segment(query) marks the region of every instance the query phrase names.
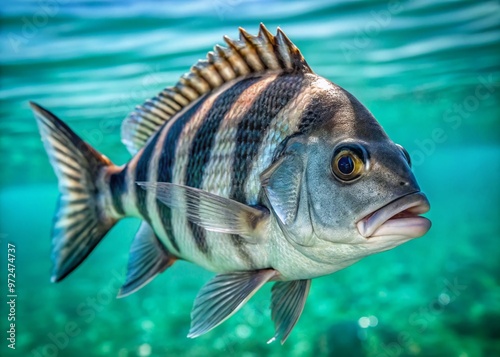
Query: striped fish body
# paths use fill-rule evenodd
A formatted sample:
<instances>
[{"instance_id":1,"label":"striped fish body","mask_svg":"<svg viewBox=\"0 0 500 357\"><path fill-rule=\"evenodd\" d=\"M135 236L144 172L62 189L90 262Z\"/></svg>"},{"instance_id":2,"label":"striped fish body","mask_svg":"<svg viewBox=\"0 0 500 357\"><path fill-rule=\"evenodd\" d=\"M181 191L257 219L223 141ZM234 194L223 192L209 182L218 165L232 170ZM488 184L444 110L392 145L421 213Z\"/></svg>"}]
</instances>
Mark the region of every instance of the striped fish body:
<instances>
[{"instance_id":1,"label":"striped fish body","mask_svg":"<svg viewBox=\"0 0 500 357\"><path fill-rule=\"evenodd\" d=\"M236 235L228 235L208 231L188 221L183 211L170 209L157 200L153 192L143 190L133 183L137 181L158 182L169 182L196 188L250 205L262 204L260 173L270 166L280 144L289 136L298 131L314 89L314 81L323 81L316 76L291 73L253 76L232 82L215 92L200 98L177 117L166 123L122 171L111 175L126 176L121 187L110 187L115 196L116 211L126 215L134 215L150 223L169 251L181 258L195 263L213 272L222 272L265 268L271 266L268 246L249 244ZM119 181L114 177L110 177L110 184Z\"/></svg>"},{"instance_id":2,"label":"striped fish body","mask_svg":"<svg viewBox=\"0 0 500 357\"><path fill-rule=\"evenodd\" d=\"M47 153L59 181L60 198L52 233L53 282L61 281L86 258L114 224L126 216L138 217L143 221L132 243L125 282L118 295L122 297L135 292L179 259L189 261L218 274L203 287L197 297L191 314L192 322L188 337L199 337L229 318L266 282L273 281L271 308L276 330L275 337L285 341L302 312L312 279L341 269L368 255L395 247L409 239L424 235L431 223L418 215L429 210L428 201L421 192L409 166L410 160L405 150L391 141L370 112L349 93L331 82L313 73L299 51L280 29L275 37L261 24L259 35L254 37L241 29L238 42L225 37L228 48L217 46L174 86L166 89L134 110L122 124L122 140L133 157L126 165L117 166L80 139L65 123L37 104L31 103Z\"/></svg>"}]
</instances>

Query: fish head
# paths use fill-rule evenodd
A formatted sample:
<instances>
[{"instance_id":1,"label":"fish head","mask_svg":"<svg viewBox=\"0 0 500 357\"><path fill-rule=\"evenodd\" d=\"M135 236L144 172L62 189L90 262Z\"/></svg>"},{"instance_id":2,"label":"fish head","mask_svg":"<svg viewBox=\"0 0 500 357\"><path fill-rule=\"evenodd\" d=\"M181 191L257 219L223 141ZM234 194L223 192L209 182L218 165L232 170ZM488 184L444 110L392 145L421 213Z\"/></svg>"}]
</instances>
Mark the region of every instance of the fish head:
<instances>
[{"instance_id":1,"label":"fish head","mask_svg":"<svg viewBox=\"0 0 500 357\"><path fill-rule=\"evenodd\" d=\"M312 145L305 176L305 182L309 203L309 214L314 238L335 243L360 244L365 246L366 253L372 253L392 248L406 241L423 235L430 229L430 221L420 215L428 211L430 207L426 196L422 193L410 166L409 156L402 147L387 139L371 141L352 137L341 137L326 143L318 140ZM323 161L322 156L329 159Z\"/></svg>"},{"instance_id":2,"label":"fish head","mask_svg":"<svg viewBox=\"0 0 500 357\"><path fill-rule=\"evenodd\" d=\"M395 247L409 240L424 235L430 228L430 220L420 216L431 208L426 197L422 192L411 169L410 157L404 148L391 140L370 112L351 94L332 83L318 101L317 118L308 130L289 139L283 151L280 165L289 167L275 168L271 174L282 177L267 180L272 185L283 185L282 190L267 190L273 210L287 239L300 251L312 259L324 261L357 260L365 256ZM276 198L281 194L286 204Z\"/></svg>"}]
</instances>

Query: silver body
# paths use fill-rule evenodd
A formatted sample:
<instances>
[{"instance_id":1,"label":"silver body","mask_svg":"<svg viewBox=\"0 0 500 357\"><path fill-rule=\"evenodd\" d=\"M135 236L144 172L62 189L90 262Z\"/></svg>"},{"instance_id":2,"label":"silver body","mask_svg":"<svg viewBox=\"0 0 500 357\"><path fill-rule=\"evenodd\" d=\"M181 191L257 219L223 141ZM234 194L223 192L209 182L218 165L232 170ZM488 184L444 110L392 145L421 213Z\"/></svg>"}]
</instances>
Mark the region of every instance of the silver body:
<instances>
[{"instance_id":1,"label":"silver body","mask_svg":"<svg viewBox=\"0 0 500 357\"><path fill-rule=\"evenodd\" d=\"M305 110L314 99L320 98L324 105L332 107L331 115L306 136L301 138L300 154L307 160L302 184L309 200L300 208L311 213L311 219L303 222L303 227L309 225L314 245L306 247L290 242L284 234L274 214L270 218L259 245L243 241L238 245L232 244L228 234L206 231L206 240L210 254L203 253L198 248L184 212L172 209L172 222L173 232L180 249L180 253L171 245L171 239L161 221L154 192L147 191L147 206L153 229L168 250L181 258L218 273L269 268L277 269L284 280L308 279L329 274L352 264L370 254L391 248L404 241L393 241L371 242L357 234L356 222L369 213L402 195L420 191L401 152L389 139L368 110L346 91L323 78L313 74L307 74L298 80L308 83L273 119L258 149L258 154L252 162L248 162L250 174L243 183L246 205L269 205L262 200L263 193L260 176L272 163L275 152L280 143L297 131ZM244 91L231 108L219 127L208 164L204 171L201 189L228 198L233 184L230 172L236 147L235 134L238 123L256 98L274 81L278 80L276 73L261 77ZM371 173L356 185L340 185L332 176L329 164L334 147L341 141L361 141L371 152ZM186 185L186 169L192 141L203 122L204 116L217 99L234 85L234 81L207 98L182 128L176 148L172 183ZM134 172L144 150L141 150L128 165L128 189L123 196L127 214L144 219L137 208L137 189ZM182 118L182 114L166 123L161 129L149 162L148 182L157 182L156 172L168 132L178 119ZM363 131L357 127L363 122Z\"/></svg>"},{"instance_id":2,"label":"silver body","mask_svg":"<svg viewBox=\"0 0 500 357\"><path fill-rule=\"evenodd\" d=\"M59 181L60 199L52 234L53 281L61 281L85 259L115 223L127 216L139 217L143 222L132 244L126 280L118 295L123 297L139 289L178 260L186 260L218 274L200 290L191 313L192 321L189 337L196 337L209 331L236 312L265 283L273 281L271 308L277 334L270 341L280 337L283 343L298 320L307 298L312 278L329 274L346 267L369 255L389 249L427 233L431 222L420 215L430 208L413 175L407 151L390 140L372 114L350 93L313 72L297 49L280 29L275 37L261 24L259 36L252 36L241 28L238 42L225 37L228 48L217 46L173 87L167 88L134 110L122 124L122 140L133 157L126 165L116 166L78 137L65 123L39 105L32 103L45 147Z\"/></svg>"}]
</instances>

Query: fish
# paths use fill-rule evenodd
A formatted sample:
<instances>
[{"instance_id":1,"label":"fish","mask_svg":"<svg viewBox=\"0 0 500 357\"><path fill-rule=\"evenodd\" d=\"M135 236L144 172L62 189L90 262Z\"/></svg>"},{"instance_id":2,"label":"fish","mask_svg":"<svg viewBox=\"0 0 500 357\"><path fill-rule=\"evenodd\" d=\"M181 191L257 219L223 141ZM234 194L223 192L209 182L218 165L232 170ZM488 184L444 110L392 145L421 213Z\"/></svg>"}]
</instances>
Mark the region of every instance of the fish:
<instances>
[{"instance_id":1,"label":"fish","mask_svg":"<svg viewBox=\"0 0 500 357\"><path fill-rule=\"evenodd\" d=\"M131 245L125 281L117 297L125 297L140 289L179 260L190 262L217 274L198 291L191 313L190 339L205 334L232 316L266 283L272 282L270 310L276 332L269 342L286 340L302 314L313 279L334 273L370 255L391 249L412 239L423 236L430 228L432 222L421 215L430 209L429 201L420 188L412 171L409 153L390 139L372 113L349 92L313 71L299 50L279 27L275 36L262 23L256 36L240 28L238 41L224 36L226 46L217 45L173 86L166 88L134 109L124 120L121 127L122 140L132 157L124 165L116 165L81 139L68 125L40 105L30 102L49 160L58 179L59 199L52 229L52 282L60 282L79 266L114 225L124 217L139 217L141 224Z\"/></svg>"}]
</instances>

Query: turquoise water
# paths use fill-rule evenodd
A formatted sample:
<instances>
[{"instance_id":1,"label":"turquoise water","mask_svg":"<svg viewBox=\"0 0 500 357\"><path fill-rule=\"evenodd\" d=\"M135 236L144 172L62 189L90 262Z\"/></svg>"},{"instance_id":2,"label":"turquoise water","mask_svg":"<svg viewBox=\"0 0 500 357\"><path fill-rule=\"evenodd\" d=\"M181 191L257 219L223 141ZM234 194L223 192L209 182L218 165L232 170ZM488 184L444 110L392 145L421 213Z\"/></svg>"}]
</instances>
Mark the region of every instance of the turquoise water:
<instances>
[{"instance_id":1,"label":"turquoise water","mask_svg":"<svg viewBox=\"0 0 500 357\"><path fill-rule=\"evenodd\" d=\"M500 184L500 4L496 1L436 2L432 1L306 2L223 0L196 2L74 2L50 1L4 3L1 10L0 155L1 164L0 221L2 316L2 331L7 331L7 244L16 245L16 350L8 349L7 333L2 332L0 355L5 356L280 356L500 356ZM371 110L394 140L405 146L413 157L415 173L432 206L428 216L433 222L432 230L424 237L385 253L372 256L338 273L315 280L302 317L285 345L264 343L274 334L268 308L270 287L265 287L235 316L205 336L187 340L192 303L198 290L213 274L181 261L140 291L122 300L114 298L124 277L129 247L139 222L131 218L118 224L78 270L60 284L50 284L50 227L57 195L56 181L42 147L27 101L34 100L54 111L78 133L117 164L129 159L119 137L119 123L134 106L172 83L226 34L236 38L238 25L255 34L261 21L272 31L280 25L302 51L313 70L346 88Z\"/></svg>"}]
</instances>

